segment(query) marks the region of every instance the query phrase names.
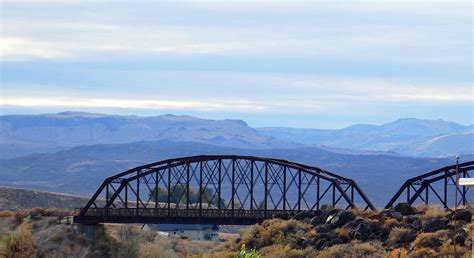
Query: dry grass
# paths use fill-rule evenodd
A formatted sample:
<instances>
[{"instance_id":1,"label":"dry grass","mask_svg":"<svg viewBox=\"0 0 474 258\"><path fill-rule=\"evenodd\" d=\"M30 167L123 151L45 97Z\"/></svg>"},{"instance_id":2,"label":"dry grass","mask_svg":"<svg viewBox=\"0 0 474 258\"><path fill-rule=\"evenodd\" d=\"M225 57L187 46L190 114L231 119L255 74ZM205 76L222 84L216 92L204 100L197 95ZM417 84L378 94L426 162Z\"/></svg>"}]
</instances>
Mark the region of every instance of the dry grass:
<instances>
[{"instance_id":1,"label":"dry grass","mask_svg":"<svg viewBox=\"0 0 474 258\"><path fill-rule=\"evenodd\" d=\"M11 217L12 217L14 213L12 211L6 210L2 210L4 211L0 211L0 218Z\"/></svg>"},{"instance_id":2,"label":"dry grass","mask_svg":"<svg viewBox=\"0 0 474 258\"><path fill-rule=\"evenodd\" d=\"M25 218L29 216L29 212L26 210L19 210L15 212L14 213L12 219L12 224L16 225L20 225L23 221Z\"/></svg>"},{"instance_id":3,"label":"dry grass","mask_svg":"<svg viewBox=\"0 0 474 258\"><path fill-rule=\"evenodd\" d=\"M448 240L448 232L444 230L440 230L440 231L429 233L422 233L418 235L411 245L411 249L415 249L430 248L434 250L436 250L443 242L447 242Z\"/></svg>"},{"instance_id":4,"label":"dry grass","mask_svg":"<svg viewBox=\"0 0 474 258\"><path fill-rule=\"evenodd\" d=\"M351 212L352 212L357 216L364 218L370 218L370 217L378 215L378 212L370 210L351 210Z\"/></svg>"},{"instance_id":5,"label":"dry grass","mask_svg":"<svg viewBox=\"0 0 474 258\"><path fill-rule=\"evenodd\" d=\"M349 237L351 230L352 229L342 227L337 229L336 228L336 233L337 233L341 236Z\"/></svg>"},{"instance_id":6,"label":"dry grass","mask_svg":"<svg viewBox=\"0 0 474 258\"><path fill-rule=\"evenodd\" d=\"M29 220L24 220L15 232L3 236L0 247L0 255L3 257L16 257L20 258L25 257L35 257L36 247L36 241L33 237L31 230L31 224Z\"/></svg>"},{"instance_id":7,"label":"dry grass","mask_svg":"<svg viewBox=\"0 0 474 258\"><path fill-rule=\"evenodd\" d=\"M400 227L402 225L397 219L391 218L389 218L384 221L384 226L389 227L389 228Z\"/></svg>"},{"instance_id":8,"label":"dry grass","mask_svg":"<svg viewBox=\"0 0 474 258\"><path fill-rule=\"evenodd\" d=\"M399 248L392 250L388 255L389 258L403 258L408 257L408 250L404 248Z\"/></svg>"},{"instance_id":9,"label":"dry grass","mask_svg":"<svg viewBox=\"0 0 474 258\"><path fill-rule=\"evenodd\" d=\"M259 249L273 244L288 245L293 248L296 246L297 239L300 238L307 237L306 238L314 236L316 233L311 229L311 225L294 220L273 219L264 221L261 225L253 225L243 234L241 242L250 247ZM236 250L241 247L238 245L232 248Z\"/></svg>"},{"instance_id":10,"label":"dry grass","mask_svg":"<svg viewBox=\"0 0 474 258\"><path fill-rule=\"evenodd\" d=\"M304 250L292 249L290 246L286 245L282 245L276 244L278 245L273 245L265 247L259 250L259 255L260 253L263 257L284 258L298 258L311 257L315 257L315 253L310 250L311 249Z\"/></svg>"},{"instance_id":11,"label":"dry grass","mask_svg":"<svg viewBox=\"0 0 474 258\"><path fill-rule=\"evenodd\" d=\"M424 205L424 213L423 217L426 219L442 218L447 216L448 215L448 211L446 209L439 205L434 205L428 206Z\"/></svg>"},{"instance_id":12,"label":"dry grass","mask_svg":"<svg viewBox=\"0 0 474 258\"><path fill-rule=\"evenodd\" d=\"M169 245L170 241L164 241L169 239L161 239L158 241L150 242L140 245L139 253L139 257L144 258L174 258L179 256L176 253L173 249L171 249Z\"/></svg>"},{"instance_id":13,"label":"dry grass","mask_svg":"<svg viewBox=\"0 0 474 258\"><path fill-rule=\"evenodd\" d=\"M72 212L68 210L55 208L46 208L48 209L43 209L41 213L43 215L41 216L50 217L62 217L71 216L72 214Z\"/></svg>"},{"instance_id":14,"label":"dry grass","mask_svg":"<svg viewBox=\"0 0 474 258\"><path fill-rule=\"evenodd\" d=\"M428 248L420 248L422 249L417 249L410 252L410 257L436 257L434 251Z\"/></svg>"},{"instance_id":15,"label":"dry grass","mask_svg":"<svg viewBox=\"0 0 474 258\"><path fill-rule=\"evenodd\" d=\"M435 255L439 257L443 257L452 256L454 253L454 245L453 245L448 242L444 242L439 249L439 252ZM462 257L472 257L472 253L471 252L466 246L462 246L456 245L456 253L457 257L458 255Z\"/></svg>"},{"instance_id":16,"label":"dry grass","mask_svg":"<svg viewBox=\"0 0 474 258\"><path fill-rule=\"evenodd\" d=\"M387 255L381 243L377 241L373 241L369 242L363 242L365 243L358 242L354 242L346 244L336 245L330 247L322 251L318 255L318 257L369 257L367 256L374 257L384 257Z\"/></svg>"},{"instance_id":17,"label":"dry grass","mask_svg":"<svg viewBox=\"0 0 474 258\"><path fill-rule=\"evenodd\" d=\"M409 242L413 240L413 235L412 230L406 228L396 227L392 229L389 235L388 240L390 243L395 244L405 243Z\"/></svg>"}]
</instances>

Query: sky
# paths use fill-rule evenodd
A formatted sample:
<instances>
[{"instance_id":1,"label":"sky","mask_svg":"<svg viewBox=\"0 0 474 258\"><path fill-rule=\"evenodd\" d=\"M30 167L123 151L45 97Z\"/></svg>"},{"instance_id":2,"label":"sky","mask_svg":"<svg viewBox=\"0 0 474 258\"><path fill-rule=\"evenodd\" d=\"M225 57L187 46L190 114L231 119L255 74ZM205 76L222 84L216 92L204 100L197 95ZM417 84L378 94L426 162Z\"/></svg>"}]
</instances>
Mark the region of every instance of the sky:
<instances>
[{"instance_id":1,"label":"sky","mask_svg":"<svg viewBox=\"0 0 474 258\"><path fill-rule=\"evenodd\" d=\"M471 1L290 1L212 1L93 1L83 0L29 1L18 0L10 2L1 0L0 71L0 114L30 114L53 113L69 110L115 114L155 115L166 114L189 115L213 119L243 119L253 126L279 126L315 128L339 128L357 123L379 124L407 117L450 120L463 124L474 124L473 89L473 26Z\"/></svg>"}]
</instances>

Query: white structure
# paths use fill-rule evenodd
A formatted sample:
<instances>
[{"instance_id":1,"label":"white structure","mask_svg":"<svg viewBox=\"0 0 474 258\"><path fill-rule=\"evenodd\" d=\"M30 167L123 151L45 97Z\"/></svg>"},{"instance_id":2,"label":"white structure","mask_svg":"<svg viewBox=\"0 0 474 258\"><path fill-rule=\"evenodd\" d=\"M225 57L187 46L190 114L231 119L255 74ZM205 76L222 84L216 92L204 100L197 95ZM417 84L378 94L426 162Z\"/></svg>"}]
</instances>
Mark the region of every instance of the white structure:
<instances>
[{"instance_id":1,"label":"white structure","mask_svg":"<svg viewBox=\"0 0 474 258\"><path fill-rule=\"evenodd\" d=\"M158 231L162 235L167 235L171 237L179 237L192 239L197 240L205 240L218 241L218 231L219 229L217 225L199 224L157 224L155 225L149 225L149 227L154 229Z\"/></svg>"},{"instance_id":2,"label":"white structure","mask_svg":"<svg viewBox=\"0 0 474 258\"><path fill-rule=\"evenodd\" d=\"M459 178L458 184L459 186L474 187L474 178Z\"/></svg>"}]
</instances>

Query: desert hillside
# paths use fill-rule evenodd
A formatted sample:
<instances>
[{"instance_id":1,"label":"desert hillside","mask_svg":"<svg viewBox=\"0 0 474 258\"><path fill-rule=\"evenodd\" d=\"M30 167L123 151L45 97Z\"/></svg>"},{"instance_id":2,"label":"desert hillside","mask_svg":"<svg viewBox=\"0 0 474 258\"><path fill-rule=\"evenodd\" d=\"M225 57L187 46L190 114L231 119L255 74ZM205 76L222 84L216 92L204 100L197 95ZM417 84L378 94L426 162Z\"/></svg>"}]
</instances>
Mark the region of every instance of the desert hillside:
<instances>
[{"instance_id":1,"label":"desert hillside","mask_svg":"<svg viewBox=\"0 0 474 258\"><path fill-rule=\"evenodd\" d=\"M80 257L249 257L444 257L453 255L455 246L458 257L472 257L472 244L474 225L472 219L473 207L463 207L456 212L437 206L422 206L412 207L406 204L399 204L393 209L376 212L355 210L342 210L329 207L315 211L305 211L291 216L271 219L247 228L237 237L231 238L226 242L198 241L161 236L156 232L137 225L109 224L97 225L92 233L78 225L71 224L67 212L59 209L45 209L39 208L24 210L0 212L0 232L3 236L0 240L0 256L13 257L62 257L80 255Z\"/></svg>"},{"instance_id":2,"label":"desert hillside","mask_svg":"<svg viewBox=\"0 0 474 258\"><path fill-rule=\"evenodd\" d=\"M22 189L6 187L0 187L0 210L15 210L38 207L47 208L58 208L72 210L75 208L82 207L88 201L88 197L77 196L58 193L46 192L26 189Z\"/></svg>"}]
</instances>

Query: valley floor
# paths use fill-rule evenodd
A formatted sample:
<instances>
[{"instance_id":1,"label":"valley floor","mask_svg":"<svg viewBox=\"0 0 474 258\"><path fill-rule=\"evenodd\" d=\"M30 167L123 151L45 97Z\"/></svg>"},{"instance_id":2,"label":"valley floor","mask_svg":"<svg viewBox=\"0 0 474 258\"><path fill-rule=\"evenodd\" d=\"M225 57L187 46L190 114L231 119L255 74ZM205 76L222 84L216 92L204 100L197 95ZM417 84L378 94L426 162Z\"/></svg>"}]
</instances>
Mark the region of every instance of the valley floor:
<instances>
[{"instance_id":1,"label":"valley floor","mask_svg":"<svg viewBox=\"0 0 474 258\"><path fill-rule=\"evenodd\" d=\"M439 206L425 206L411 207L405 204L399 204L394 209L378 212L331 209L300 213L290 218L275 218L247 228L239 237L230 239L226 242L208 241L200 241L160 236L154 231L141 229L140 225L105 224L96 227L92 232L79 228L71 223L70 212L59 209L44 209L40 208L24 210L0 212L0 257L162 257L368 257L448 257L453 255L455 247L458 257L472 257L472 249L474 224L472 220L473 207L465 207L454 213Z\"/></svg>"}]
</instances>

